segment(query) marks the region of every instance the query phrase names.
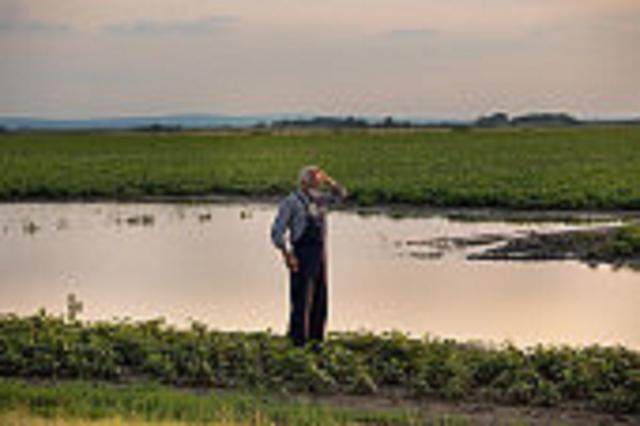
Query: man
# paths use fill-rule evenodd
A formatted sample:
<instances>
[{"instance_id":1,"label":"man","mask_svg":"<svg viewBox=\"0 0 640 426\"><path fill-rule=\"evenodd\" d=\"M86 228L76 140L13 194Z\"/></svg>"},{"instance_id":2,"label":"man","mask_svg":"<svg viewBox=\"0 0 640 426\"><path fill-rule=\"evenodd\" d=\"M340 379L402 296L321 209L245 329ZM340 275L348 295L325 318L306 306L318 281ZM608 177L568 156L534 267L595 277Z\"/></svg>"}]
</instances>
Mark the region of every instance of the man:
<instances>
[{"instance_id":1,"label":"man","mask_svg":"<svg viewBox=\"0 0 640 426\"><path fill-rule=\"evenodd\" d=\"M296 346L303 346L310 340L317 343L323 339L327 315L326 234L326 215L328 206L346 197L346 190L317 166L306 166L301 171L299 177L299 188L288 195L281 203L271 229L271 238L273 243L281 252L285 263L290 273L290 311L288 335ZM324 192L319 189L324 183L330 188L330 192ZM289 245L285 239L285 234L288 230Z\"/></svg>"}]
</instances>

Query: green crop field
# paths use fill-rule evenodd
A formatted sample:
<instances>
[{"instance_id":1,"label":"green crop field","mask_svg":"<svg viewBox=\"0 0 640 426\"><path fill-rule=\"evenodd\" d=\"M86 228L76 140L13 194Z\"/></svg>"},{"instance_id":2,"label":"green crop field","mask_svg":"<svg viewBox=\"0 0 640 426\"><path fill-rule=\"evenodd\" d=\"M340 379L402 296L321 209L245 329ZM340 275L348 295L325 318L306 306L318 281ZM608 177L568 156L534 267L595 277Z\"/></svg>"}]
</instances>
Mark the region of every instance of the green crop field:
<instances>
[{"instance_id":1,"label":"green crop field","mask_svg":"<svg viewBox=\"0 0 640 426\"><path fill-rule=\"evenodd\" d=\"M194 323L190 329L175 329L159 321L82 323L41 313L30 317L0 315L0 377L45 380L76 379L126 383L136 379L156 380L166 385L204 389L249 389L283 394L344 395L385 395L392 390L397 397L409 399L432 398L451 401L482 401L500 404L553 407L568 403L578 404L591 411L633 415L640 413L640 354L624 348L592 346L581 348L537 346L525 350L508 345L497 348L433 338L413 339L399 333L372 334L364 333L332 333L319 352L293 347L286 338L265 332L234 333L209 330L202 324ZM0 384L0 407L16 408L12 400L20 391Z\"/></svg>"},{"instance_id":2,"label":"green crop field","mask_svg":"<svg viewBox=\"0 0 640 426\"><path fill-rule=\"evenodd\" d=\"M282 194L294 186L298 169L305 164L319 164L349 188L352 203L363 205L379 203L405 203L438 206L498 207L524 209L640 209L640 127L574 127L576 128L443 131L392 131L292 132L279 134L266 132L188 133L19 133L0 136L0 199L5 201L29 199L135 199L147 195L194 195L214 193L257 195Z\"/></svg>"}]
</instances>

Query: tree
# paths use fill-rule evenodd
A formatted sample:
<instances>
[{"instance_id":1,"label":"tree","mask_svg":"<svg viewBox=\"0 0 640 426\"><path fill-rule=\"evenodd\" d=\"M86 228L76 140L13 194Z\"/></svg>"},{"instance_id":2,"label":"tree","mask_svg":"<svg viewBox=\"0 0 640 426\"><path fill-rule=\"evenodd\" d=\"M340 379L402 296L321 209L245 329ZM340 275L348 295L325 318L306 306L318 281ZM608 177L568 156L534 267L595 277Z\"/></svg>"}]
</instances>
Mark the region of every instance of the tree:
<instances>
[{"instance_id":1,"label":"tree","mask_svg":"<svg viewBox=\"0 0 640 426\"><path fill-rule=\"evenodd\" d=\"M489 127L508 126L510 123L509 116L505 113L501 112L497 112L488 116L483 116L476 120L476 125L480 127Z\"/></svg>"}]
</instances>

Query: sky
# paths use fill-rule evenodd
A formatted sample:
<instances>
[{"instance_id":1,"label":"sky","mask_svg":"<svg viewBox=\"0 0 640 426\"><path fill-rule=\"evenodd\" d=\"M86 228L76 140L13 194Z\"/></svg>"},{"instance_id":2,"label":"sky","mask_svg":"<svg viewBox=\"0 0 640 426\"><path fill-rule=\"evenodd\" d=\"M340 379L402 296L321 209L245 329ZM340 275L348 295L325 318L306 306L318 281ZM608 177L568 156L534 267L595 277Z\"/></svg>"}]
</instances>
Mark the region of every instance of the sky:
<instances>
[{"instance_id":1,"label":"sky","mask_svg":"<svg viewBox=\"0 0 640 426\"><path fill-rule=\"evenodd\" d=\"M201 113L237 115L283 113L395 116L431 118L467 119L496 111L514 113L566 111L583 118L605 117L640 117L640 0L123 0L0 0L0 115L51 118L76 118Z\"/></svg>"}]
</instances>

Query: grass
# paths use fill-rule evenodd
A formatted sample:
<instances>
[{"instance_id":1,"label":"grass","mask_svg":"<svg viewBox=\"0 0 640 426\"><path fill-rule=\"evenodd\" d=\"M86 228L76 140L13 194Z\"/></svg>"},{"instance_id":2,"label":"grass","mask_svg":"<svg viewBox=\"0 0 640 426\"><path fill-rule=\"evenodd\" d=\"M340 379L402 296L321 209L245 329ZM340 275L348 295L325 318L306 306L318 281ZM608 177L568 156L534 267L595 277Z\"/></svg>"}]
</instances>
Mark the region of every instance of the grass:
<instances>
[{"instance_id":1,"label":"grass","mask_svg":"<svg viewBox=\"0 0 640 426\"><path fill-rule=\"evenodd\" d=\"M640 258L640 224L632 224L621 227L614 235L613 240L607 248L606 250L611 252L614 258L618 258L633 257Z\"/></svg>"},{"instance_id":2,"label":"grass","mask_svg":"<svg viewBox=\"0 0 640 426\"><path fill-rule=\"evenodd\" d=\"M113 199L135 199L147 195L194 195L212 193L259 195L283 194L294 187L297 171L303 164L314 163L324 167L350 190L352 202L362 205L381 203L403 203L445 206L501 207L519 209L638 209L640 203L640 127L575 127L577 128L449 131L381 132L348 131L340 132L304 132L281 134L264 132L151 134L147 133L27 133L0 135L0 200L104 198Z\"/></svg>"},{"instance_id":3,"label":"grass","mask_svg":"<svg viewBox=\"0 0 640 426\"><path fill-rule=\"evenodd\" d=\"M503 245L491 248L481 253L470 255L471 259L500 260L559 260L576 259L594 266L600 263L611 264L615 268L628 267L634 270L638 270L640 263L640 224L636 222L630 222L623 225L610 226L587 229L561 231L553 233L541 234L534 233L508 241Z\"/></svg>"},{"instance_id":4,"label":"grass","mask_svg":"<svg viewBox=\"0 0 640 426\"><path fill-rule=\"evenodd\" d=\"M204 391L196 392L148 383L137 383L122 385L95 382L71 381L45 383L0 379L0 419L3 424L50 424L71 425L142 424L149 423L167 425L203 424L212 425L318 425L347 425L372 424L399 425L436 424L443 425L467 424L462 417L440 418L429 419L424 413L408 409L363 409L316 404L306 400L290 400L278 399L259 393L242 391Z\"/></svg>"},{"instance_id":5,"label":"grass","mask_svg":"<svg viewBox=\"0 0 640 426\"><path fill-rule=\"evenodd\" d=\"M203 324L193 323L190 329L175 329L159 321L86 323L70 321L41 312L31 317L0 315L0 377L38 379L69 379L100 380L118 383L143 379L180 387L227 389L275 392L279 394L342 395L384 395L392 391L407 399L433 398L449 401L478 401L534 407L551 407L574 402L593 411L622 414L640 413L640 354L621 347L601 347L596 345L583 348L537 346L523 350L509 345L496 348L475 344L429 338L413 339L397 332L378 335L366 333L347 333L331 334L320 352L292 347L287 339L267 332L235 333L208 330Z\"/></svg>"}]
</instances>

